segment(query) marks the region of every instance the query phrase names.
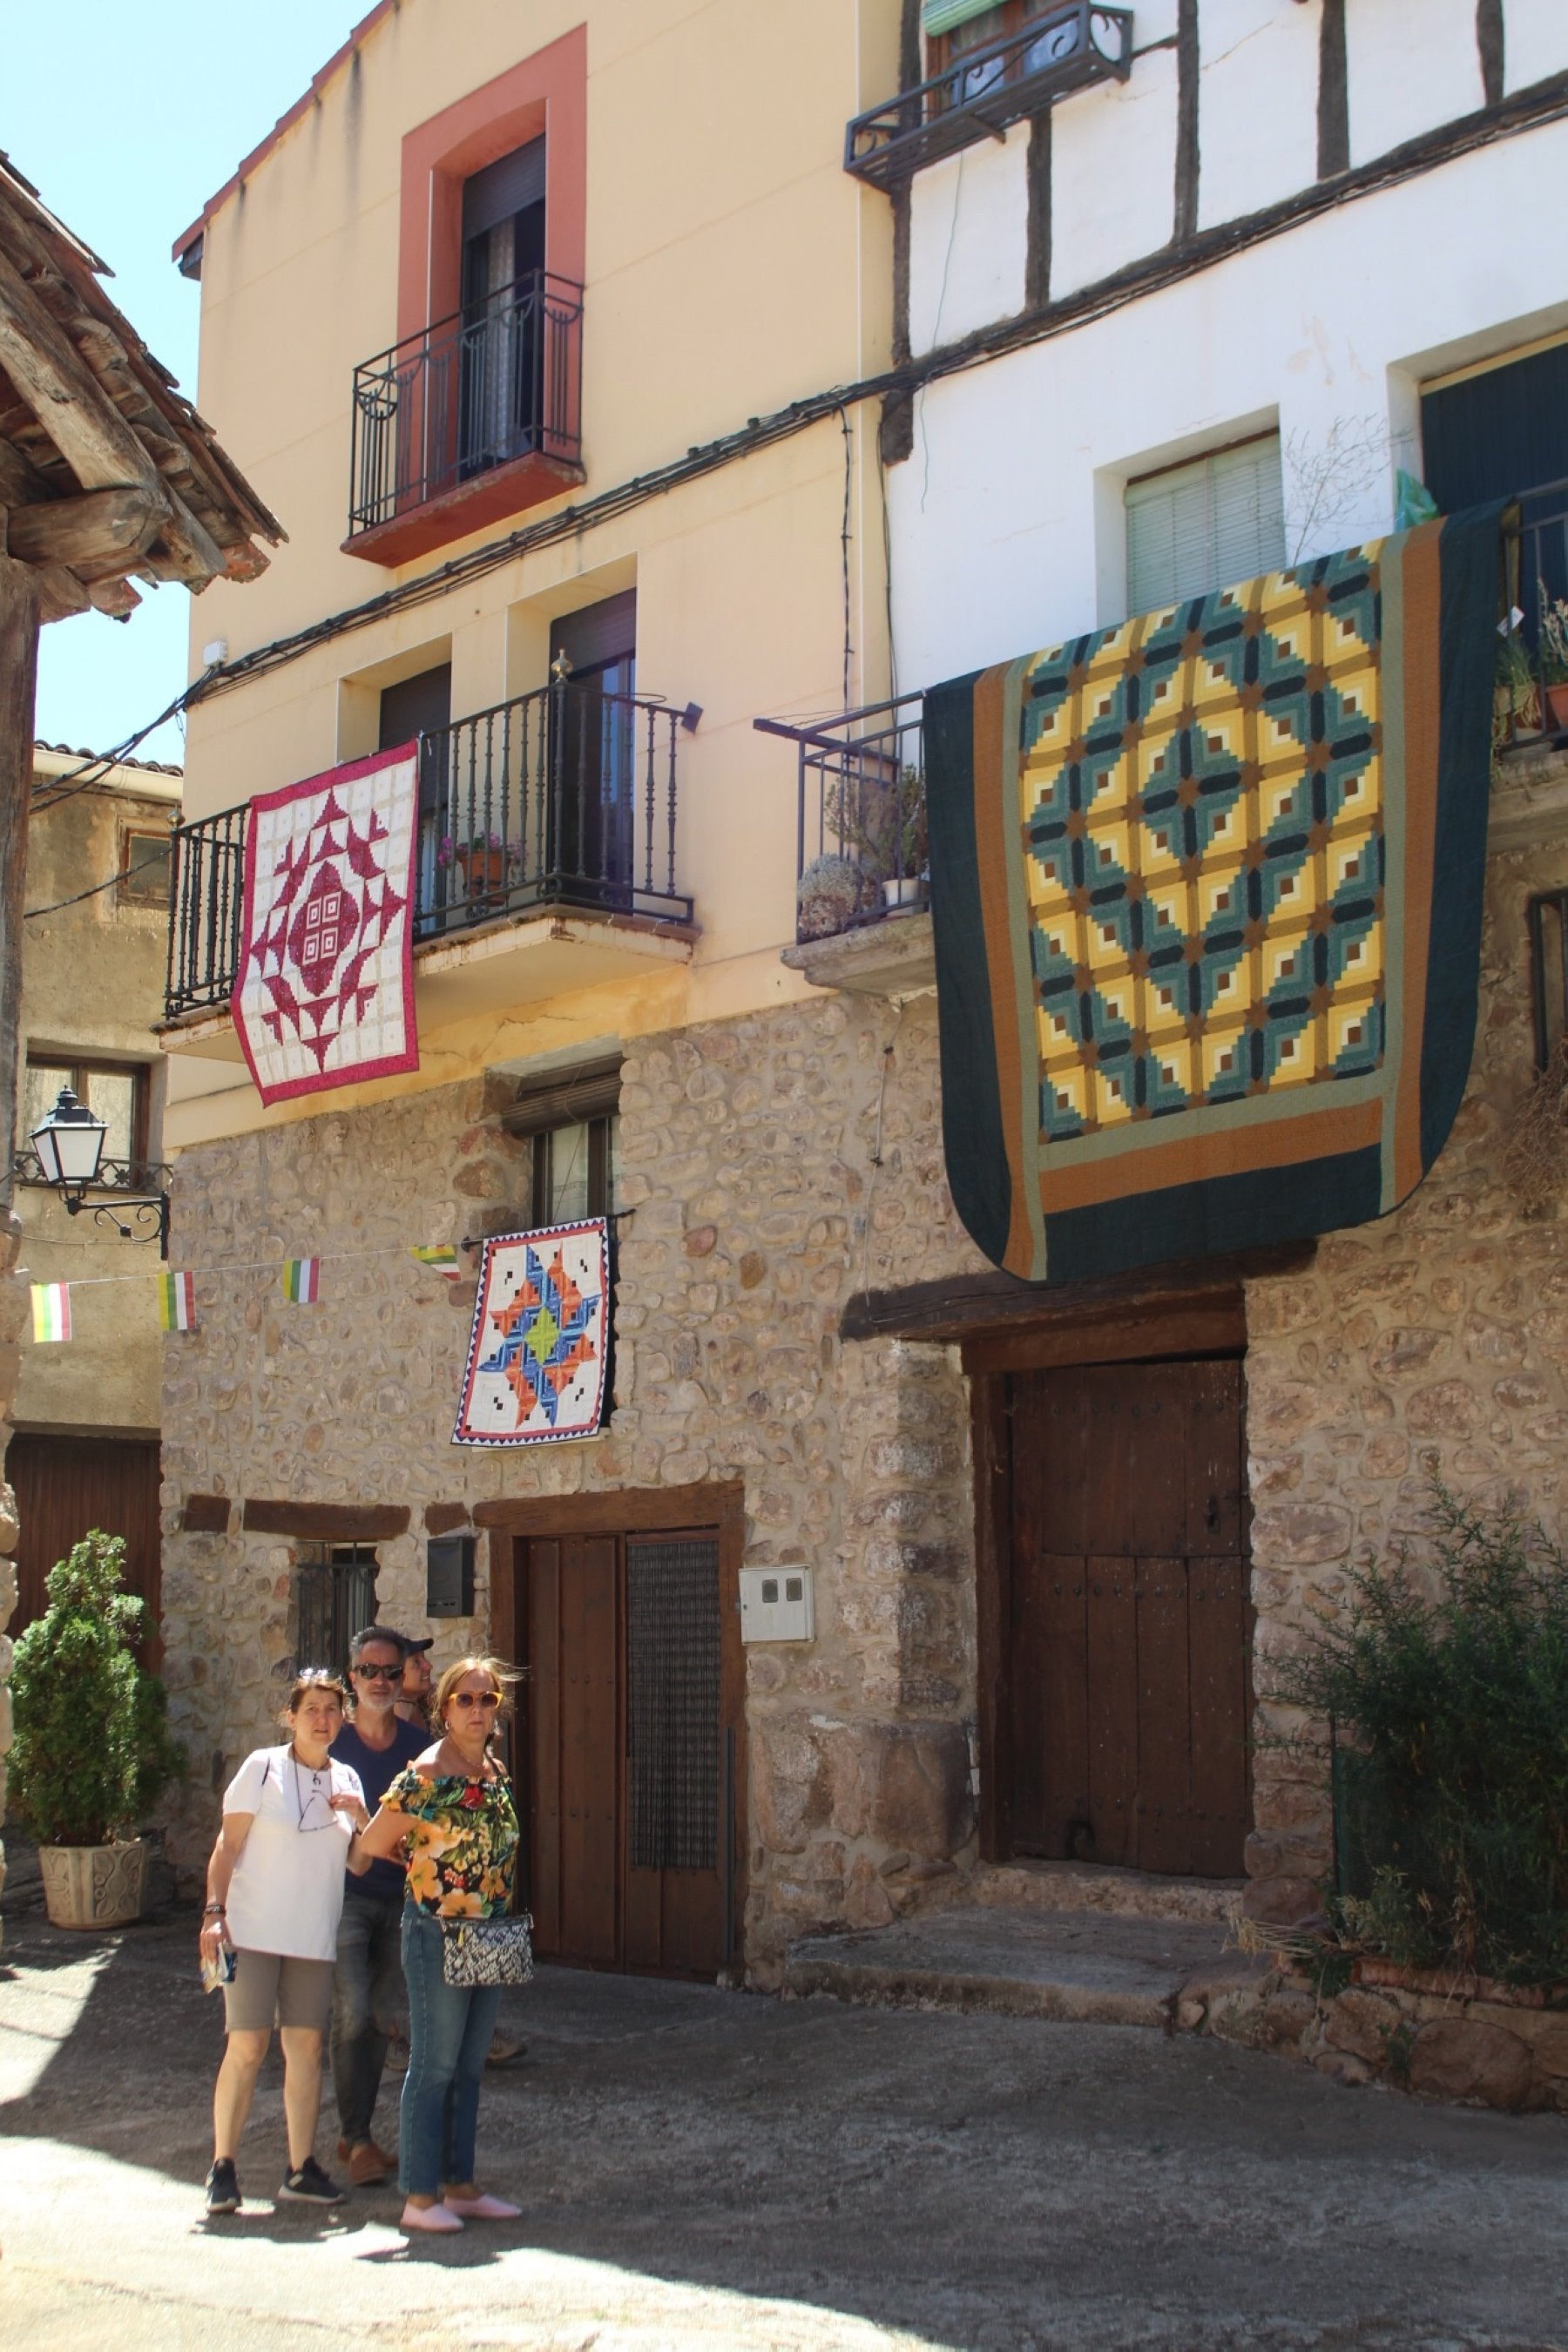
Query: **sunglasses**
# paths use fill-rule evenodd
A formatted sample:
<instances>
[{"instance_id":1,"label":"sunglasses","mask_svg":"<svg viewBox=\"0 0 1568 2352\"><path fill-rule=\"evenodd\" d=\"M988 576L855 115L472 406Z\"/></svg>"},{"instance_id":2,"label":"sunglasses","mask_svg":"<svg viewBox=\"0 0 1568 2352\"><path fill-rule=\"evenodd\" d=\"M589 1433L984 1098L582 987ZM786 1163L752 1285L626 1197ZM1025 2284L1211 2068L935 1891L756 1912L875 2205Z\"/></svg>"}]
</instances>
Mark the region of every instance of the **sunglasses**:
<instances>
[{"instance_id":1,"label":"sunglasses","mask_svg":"<svg viewBox=\"0 0 1568 2352\"><path fill-rule=\"evenodd\" d=\"M396 1682L402 1680L403 1665L363 1664L355 1666L353 1671L356 1677L361 1679Z\"/></svg>"},{"instance_id":2,"label":"sunglasses","mask_svg":"<svg viewBox=\"0 0 1568 2352\"><path fill-rule=\"evenodd\" d=\"M452 1695L452 1704L464 1710L478 1707L487 1711L499 1707L500 1694L493 1690L479 1694L460 1691Z\"/></svg>"}]
</instances>

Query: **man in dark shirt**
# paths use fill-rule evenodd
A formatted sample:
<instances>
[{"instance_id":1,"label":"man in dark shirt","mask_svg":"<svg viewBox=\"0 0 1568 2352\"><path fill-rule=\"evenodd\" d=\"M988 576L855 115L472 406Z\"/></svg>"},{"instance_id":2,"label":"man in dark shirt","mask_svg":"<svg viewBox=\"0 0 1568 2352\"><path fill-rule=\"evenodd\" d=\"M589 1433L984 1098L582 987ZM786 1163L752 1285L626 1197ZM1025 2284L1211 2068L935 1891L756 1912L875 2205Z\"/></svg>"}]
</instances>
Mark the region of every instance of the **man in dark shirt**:
<instances>
[{"instance_id":1,"label":"man in dark shirt","mask_svg":"<svg viewBox=\"0 0 1568 2352\"><path fill-rule=\"evenodd\" d=\"M390 2036L403 1986L400 1948L405 1873L398 1862L375 1861L363 1876L348 1875L337 1944L331 2040L331 2062L342 2134L338 2152L354 2186L377 2185L396 2170L396 2158L377 2144L371 2129ZM331 1755L359 1774L367 1805L374 1814L389 1782L429 1745L429 1734L395 1714L408 1645L403 1636L377 1624L356 1633L349 1651L354 1710L333 1743Z\"/></svg>"}]
</instances>

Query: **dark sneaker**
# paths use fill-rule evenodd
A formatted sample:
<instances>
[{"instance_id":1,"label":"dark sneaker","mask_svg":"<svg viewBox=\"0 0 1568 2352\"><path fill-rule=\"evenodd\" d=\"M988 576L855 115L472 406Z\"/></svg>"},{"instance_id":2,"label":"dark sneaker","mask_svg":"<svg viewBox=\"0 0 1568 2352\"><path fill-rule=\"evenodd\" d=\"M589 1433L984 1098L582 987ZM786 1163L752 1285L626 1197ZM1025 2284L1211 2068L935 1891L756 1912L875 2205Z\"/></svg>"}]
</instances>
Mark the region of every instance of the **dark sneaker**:
<instances>
[{"instance_id":1,"label":"dark sneaker","mask_svg":"<svg viewBox=\"0 0 1568 2352\"><path fill-rule=\"evenodd\" d=\"M277 2193L279 2201L302 2201L331 2206L342 2200L343 2192L322 2169L312 2156L306 2158L303 2164L287 2174Z\"/></svg>"},{"instance_id":2,"label":"dark sneaker","mask_svg":"<svg viewBox=\"0 0 1568 2352\"><path fill-rule=\"evenodd\" d=\"M211 2167L205 2182L206 2210L209 2215L231 2214L240 2207L242 2200L235 2163L232 2159L216 2159Z\"/></svg>"}]
</instances>

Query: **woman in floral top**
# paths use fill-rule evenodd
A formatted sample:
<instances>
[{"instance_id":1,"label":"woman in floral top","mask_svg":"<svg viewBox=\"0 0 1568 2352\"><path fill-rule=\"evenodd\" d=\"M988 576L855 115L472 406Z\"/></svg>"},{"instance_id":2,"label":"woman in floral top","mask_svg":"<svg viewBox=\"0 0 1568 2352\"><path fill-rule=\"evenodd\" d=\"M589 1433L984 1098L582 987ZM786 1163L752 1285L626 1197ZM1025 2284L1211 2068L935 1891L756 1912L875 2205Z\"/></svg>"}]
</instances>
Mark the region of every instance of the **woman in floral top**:
<instances>
[{"instance_id":1,"label":"woman in floral top","mask_svg":"<svg viewBox=\"0 0 1568 2352\"><path fill-rule=\"evenodd\" d=\"M399 2175L405 2200L404 2229L447 2233L460 2230L468 2220L516 2219L520 2208L480 2191L474 2179L479 2097L485 2061L500 2001L500 1987L458 1988L444 1979L444 1922L503 1915L510 1906L520 1832L510 1783L490 1746L511 1675L498 1659L476 1655L458 1660L439 1677L431 1706L437 1740L389 1784L374 1821L356 1843L350 1867L362 1872L374 1858L402 1858L407 1872L401 1951L410 2003L410 2056L401 2101Z\"/></svg>"}]
</instances>

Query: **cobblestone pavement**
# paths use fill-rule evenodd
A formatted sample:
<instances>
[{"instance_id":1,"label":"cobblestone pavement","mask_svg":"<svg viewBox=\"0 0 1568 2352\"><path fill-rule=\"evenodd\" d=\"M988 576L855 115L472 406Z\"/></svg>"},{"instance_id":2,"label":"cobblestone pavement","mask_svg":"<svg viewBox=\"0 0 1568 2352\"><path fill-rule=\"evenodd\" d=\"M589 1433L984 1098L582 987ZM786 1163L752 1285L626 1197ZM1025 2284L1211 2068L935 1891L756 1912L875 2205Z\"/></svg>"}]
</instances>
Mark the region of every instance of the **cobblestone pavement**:
<instances>
[{"instance_id":1,"label":"cobblestone pavement","mask_svg":"<svg viewBox=\"0 0 1568 2352\"><path fill-rule=\"evenodd\" d=\"M182 1914L99 1941L58 1933L10 1898L0 1971L0 2345L78 2352L247 2352L331 2344L368 2325L389 2347L494 2346L621 2352L707 2345L742 2352L871 2352L871 2347L1178 2347L1206 2352L1440 2352L1481 2346L1531 2352L1567 2346L1568 2121L1427 2108L1386 2092L1347 2092L1283 2062L1151 2031L785 2002L666 1982L547 1970L507 2011L531 2044L523 2064L487 2078L481 2118L482 2178L523 2201L521 2222L410 2249L397 2235L395 2195L362 2192L331 2216L271 2205L282 2158L279 2080L269 2066L242 2158L247 2210L211 2225L199 2213L220 2018L195 1979L195 1916Z\"/></svg>"}]
</instances>

